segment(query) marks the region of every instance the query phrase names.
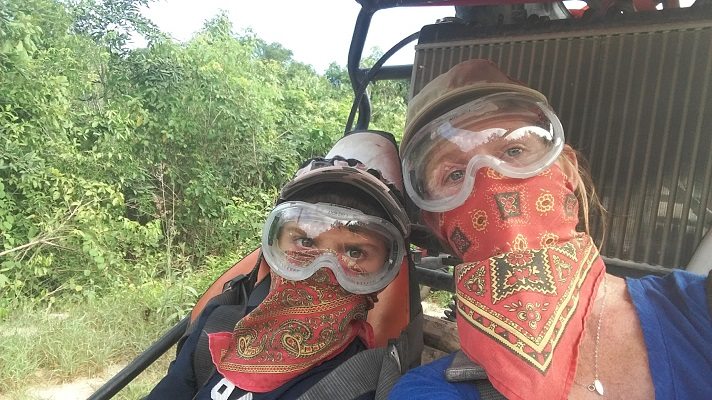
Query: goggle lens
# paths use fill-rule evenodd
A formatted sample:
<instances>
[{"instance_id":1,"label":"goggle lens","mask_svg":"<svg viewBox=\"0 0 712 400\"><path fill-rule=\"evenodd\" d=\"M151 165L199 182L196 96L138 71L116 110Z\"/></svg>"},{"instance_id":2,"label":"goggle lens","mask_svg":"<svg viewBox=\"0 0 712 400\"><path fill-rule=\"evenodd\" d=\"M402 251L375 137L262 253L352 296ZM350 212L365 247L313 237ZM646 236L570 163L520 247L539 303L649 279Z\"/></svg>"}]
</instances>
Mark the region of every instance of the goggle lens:
<instances>
[{"instance_id":1,"label":"goggle lens","mask_svg":"<svg viewBox=\"0 0 712 400\"><path fill-rule=\"evenodd\" d=\"M386 286L396 276L405 252L403 239L396 228L388 221L364 214L359 211L333 205L290 202L279 205L270 215L263 234L263 252L272 269L279 275L291 280L304 280L318 269L326 267L332 269L337 279L344 288L354 293L369 293L377 291Z\"/></svg>"},{"instance_id":2,"label":"goggle lens","mask_svg":"<svg viewBox=\"0 0 712 400\"><path fill-rule=\"evenodd\" d=\"M403 170L406 189L416 205L427 211L442 212L456 207L464 201L471 190L477 170L483 167L491 167L506 176L517 178L524 178L536 175L552 164L561 152L564 142L563 129L559 120L549 106L538 100L514 93L499 93L481 98L465 104L427 124L415 134L404 150Z\"/></svg>"}]
</instances>

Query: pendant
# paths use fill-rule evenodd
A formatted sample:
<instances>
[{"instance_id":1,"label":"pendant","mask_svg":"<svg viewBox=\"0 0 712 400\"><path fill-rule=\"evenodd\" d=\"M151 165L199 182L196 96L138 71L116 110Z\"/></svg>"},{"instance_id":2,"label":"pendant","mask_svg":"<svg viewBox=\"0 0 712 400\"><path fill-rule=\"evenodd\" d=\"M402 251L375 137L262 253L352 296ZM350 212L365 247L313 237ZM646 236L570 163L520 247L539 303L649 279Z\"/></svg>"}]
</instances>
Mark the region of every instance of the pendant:
<instances>
[{"instance_id":1,"label":"pendant","mask_svg":"<svg viewBox=\"0 0 712 400\"><path fill-rule=\"evenodd\" d=\"M597 379L595 379L592 384L588 385L587 388L590 392L594 392L595 391L598 395L603 396L604 392L603 386L601 382Z\"/></svg>"}]
</instances>

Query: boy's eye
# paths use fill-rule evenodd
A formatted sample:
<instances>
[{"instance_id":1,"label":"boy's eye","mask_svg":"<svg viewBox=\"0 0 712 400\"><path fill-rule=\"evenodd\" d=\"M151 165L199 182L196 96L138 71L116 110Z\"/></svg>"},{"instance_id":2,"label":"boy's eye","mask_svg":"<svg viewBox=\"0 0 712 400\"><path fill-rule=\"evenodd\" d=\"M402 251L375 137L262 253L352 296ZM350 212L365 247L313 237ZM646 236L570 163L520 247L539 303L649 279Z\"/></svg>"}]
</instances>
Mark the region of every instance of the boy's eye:
<instances>
[{"instance_id":1,"label":"boy's eye","mask_svg":"<svg viewBox=\"0 0 712 400\"><path fill-rule=\"evenodd\" d=\"M302 238L297 238L295 241L299 246L304 247L310 248L314 246L314 240L310 238L304 237Z\"/></svg>"},{"instance_id":2,"label":"boy's eye","mask_svg":"<svg viewBox=\"0 0 712 400\"><path fill-rule=\"evenodd\" d=\"M362 257L363 256L363 252L359 249L355 248L350 248L352 249L347 249L346 254L349 257L354 259L358 259Z\"/></svg>"}]
</instances>

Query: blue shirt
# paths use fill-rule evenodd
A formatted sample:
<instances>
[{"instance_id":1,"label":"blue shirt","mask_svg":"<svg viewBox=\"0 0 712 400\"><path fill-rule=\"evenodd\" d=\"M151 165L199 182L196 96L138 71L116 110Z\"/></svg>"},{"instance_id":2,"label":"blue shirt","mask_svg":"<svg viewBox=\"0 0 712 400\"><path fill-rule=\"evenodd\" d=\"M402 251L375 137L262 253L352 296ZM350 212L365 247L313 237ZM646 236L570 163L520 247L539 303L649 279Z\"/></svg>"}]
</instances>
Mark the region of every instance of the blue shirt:
<instances>
[{"instance_id":1,"label":"blue shirt","mask_svg":"<svg viewBox=\"0 0 712 400\"><path fill-rule=\"evenodd\" d=\"M712 322L706 296L704 277L682 271L676 271L662 278L648 277L627 280L628 290L638 313L648 353L650 369L657 399L712 399Z\"/></svg>"},{"instance_id":2,"label":"blue shirt","mask_svg":"<svg viewBox=\"0 0 712 400\"><path fill-rule=\"evenodd\" d=\"M664 277L650 276L638 279L627 279L627 288L638 313L648 353L649 366L657 399L712 399L712 319L707 305L704 276L680 271L675 271ZM476 400L481 398L473 383L451 383L446 381L444 372L449 366L454 356L450 355L410 371L395 385L389 396L390 400L411 399L459 399Z\"/></svg>"}]
</instances>

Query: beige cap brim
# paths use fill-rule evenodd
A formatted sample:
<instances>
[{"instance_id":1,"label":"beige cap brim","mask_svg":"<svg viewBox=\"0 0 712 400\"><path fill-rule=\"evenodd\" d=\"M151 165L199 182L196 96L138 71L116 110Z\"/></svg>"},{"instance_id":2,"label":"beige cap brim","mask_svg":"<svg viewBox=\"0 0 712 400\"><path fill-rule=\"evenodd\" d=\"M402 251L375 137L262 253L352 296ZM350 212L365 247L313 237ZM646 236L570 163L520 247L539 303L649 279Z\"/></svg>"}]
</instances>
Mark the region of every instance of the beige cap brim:
<instances>
[{"instance_id":1,"label":"beige cap brim","mask_svg":"<svg viewBox=\"0 0 712 400\"><path fill-rule=\"evenodd\" d=\"M417 131L431 121L463 104L491 94L506 92L515 92L531 96L548 104L548 101L544 95L533 89L518 84L497 82L495 83L480 82L470 85L456 88L449 91L444 95L427 104L424 108L407 123L400 148L401 157L407 144Z\"/></svg>"}]
</instances>

